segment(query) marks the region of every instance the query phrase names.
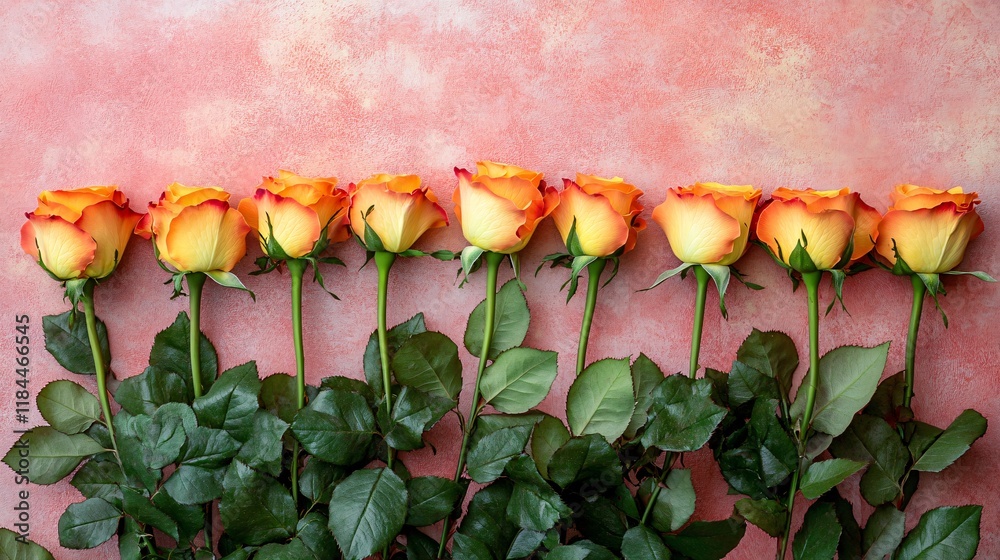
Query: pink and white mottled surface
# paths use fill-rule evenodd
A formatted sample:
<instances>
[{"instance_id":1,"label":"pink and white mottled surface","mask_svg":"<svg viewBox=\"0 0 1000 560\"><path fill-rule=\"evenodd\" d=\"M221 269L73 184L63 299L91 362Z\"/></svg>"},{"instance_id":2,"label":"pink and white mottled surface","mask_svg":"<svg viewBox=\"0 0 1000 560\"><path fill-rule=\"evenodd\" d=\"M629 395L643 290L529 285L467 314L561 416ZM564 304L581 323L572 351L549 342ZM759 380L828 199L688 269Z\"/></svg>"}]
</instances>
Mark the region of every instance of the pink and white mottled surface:
<instances>
[{"instance_id":1,"label":"pink and white mottled surface","mask_svg":"<svg viewBox=\"0 0 1000 560\"><path fill-rule=\"evenodd\" d=\"M996 244L1000 229L1000 138L999 5L992 0L884 1L852 0L807 4L791 1L522 1L420 0L393 2L79 1L6 1L0 11L0 167L4 193L0 251L8 287L0 298L8 331L2 355L11 370L14 314L32 315L33 390L67 374L42 350L41 316L65 310L59 288L18 248L18 230L40 189L114 183L123 187L139 210L171 181L224 186L238 197L249 195L262 176L282 167L307 175L337 175L344 184L378 171L417 173L447 202L456 181L451 170L486 157L543 171L552 181L581 172L623 176L647 191L646 209L662 201L666 187L706 180L755 185L830 188L850 185L883 212L891 185L906 181L940 188L961 184L982 194L986 232L969 251L964 268L1000 273ZM995 422L998 418L997 287L966 278L949 278L943 304L952 322L947 331L930 306L922 323L916 414L927 421L944 426L964 408L975 407ZM590 357L647 354L668 371L683 370L687 362L694 284L673 279L653 292L635 293L676 262L658 228L651 226L624 260L619 278L601 293ZM343 301L329 299L313 284L306 289L306 346L310 381L334 374L360 376L363 345L375 325L375 273L355 243L334 250L349 266L328 272L327 282ZM206 293L203 328L216 343L224 367L255 358L264 374L292 371L288 290L283 276L248 277L250 258L237 269L259 298L211 286ZM187 301L171 301L149 245L135 241L116 276L98 292L99 313L110 326L114 371L127 376L141 372L155 332L168 325ZM753 327L786 330L805 350L805 296L792 291L782 272L756 247L739 266L767 291L731 287L728 323L709 304L702 356L705 366L727 369L740 342ZM875 270L849 280L844 295L851 314L836 310L822 322L822 348L892 341L887 372L900 371L910 299L908 281ZM399 262L390 287L392 324L423 310L429 326L460 341L467 314L482 297L482 275L462 290L455 287L455 266L426 259ZM1000 557L1000 511L992 499L1000 493L1000 432L994 426L953 469L924 477L909 520L933 505L985 502L981 558ZM528 344L560 351L561 374L541 408L561 415L570 381L583 300L565 305L558 291L565 272L548 270L525 278L534 315ZM63 507L81 496L64 483L32 489L32 537L65 559L116 557L110 543L93 552L59 550L55 524ZM691 456L698 496L697 519L723 518L735 502L708 453ZM421 474L449 474L455 462L455 422L447 421L431 432L441 454L421 452L407 461ZM0 448L13 442L13 377L0 374ZM553 225L545 223L523 256L526 270L561 246ZM774 540L752 527L732 559L764 558L773 554ZM12 525L13 473L0 466L0 526ZM423 247L459 249L463 244L458 226L426 236ZM854 491L857 515L871 513Z\"/></svg>"}]
</instances>

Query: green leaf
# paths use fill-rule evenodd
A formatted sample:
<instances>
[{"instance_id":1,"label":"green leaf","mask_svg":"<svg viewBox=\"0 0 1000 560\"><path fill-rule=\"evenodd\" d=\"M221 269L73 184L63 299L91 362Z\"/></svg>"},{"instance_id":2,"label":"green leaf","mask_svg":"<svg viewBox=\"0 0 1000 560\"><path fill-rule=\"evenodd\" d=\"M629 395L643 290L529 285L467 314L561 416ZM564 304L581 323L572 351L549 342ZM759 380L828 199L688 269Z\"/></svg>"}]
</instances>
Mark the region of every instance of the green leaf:
<instances>
[{"instance_id":1,"label":"green leaf","mask_svg":"<svg viewBox=\"0 0 1000 560\"><path fill-rule=\"evenodd\" d=\"M334 538L328 527L329 522L327 517L317 512L312 512L305 515L298 523L296 530L297 539L303 543L308 551L308 555L295 557L295 560L303 560L307 559L318 560L325 560L337 557L339 552Z\"/></svg>"},{"instance_id":2,"label":"green leaf","mask_svg":"<svg viewBox=\"0 0 1000 560\"><path fill-rule=\"evenodd\" d=\"M186 312L180 312L173 324L156 335L149 355L149 366L167 372L178 373L184 381L192 379L189 339L190 322ZM201 332L200 343L201 377L206 389L214 381L218 371L218 358L214 347L205 335ZM193 388L189 387L189 396L193 398Z\"/></svg>"},{"instance_id":3,"label":"green leaf","mask_svg":"<svg viewBox=\"0 0 1000 560\"><path fill-rule=\"evenodd\" d=\"M410 479L407 483L409 501L405 523L414 526L423 526L430 525L445 518L455 508L457 500L462 496L462 486L449 479L433 476L423 476Z\"/></svg>"},{"instance_id":4,"label":"green leaf","mask_svg":"<svg viewBox=\"0 0 1000 560\"><path fill-rule=\"evenodd\" d=\"M647 447L654 446L665 451L673 451L682 452L693 451L703 446L726 414L726 410L714 404L711 397L712 385L707 379L691 379L685 376L675 374L667 377L653 390L653 402L650 412L651 419L641 439L642 444Z\"/></svg>"},{"instance_id":5,"label":"green leaf","mask_svg":"<svg viewBox=\"0 0 1000 560\"><path fill-rule=\"evenodd\" d=\"M801 528L795 534L792 550L794 560L833 560L842 530L832 503L828 502L816 502L807 511Z\"/></svg>"},{"instance_id":6,"label":"green leaf","mask_svg":"<svg viewBox=\"0 0 1000 560\"><path fill-rule=\"evenodd\" d=\"M600 434L610 442L621 436L629 424L635 405L630 367L628 359L604 359L593 363L586 367L574 381L567 394L567 419L571 432L575 435Z\"/></svg>"},{"instance_id":7,"label":"green leaf","mask_svg":"<svg viewBox=\"0 0 1000 560\"><path fill-rule=\"evenodd\" d=\"M253 417L251 435L240 448L236 456L239 460L256 469L275 476L280 475L283 446L282 440L290 425L269 412L257 409Z\"/></svg>"},{"instance_id":8,"label":"green leaf","mask_svg":"<svg viewBox=\"0 0 1000 560\"><path fill-rule=\"evenodd\" d=\"M431 406L431 398L426 393L408 386L404 386L392 404L391 418L386 418L384 406L378 409L378 422L382 428L386 442L395 450L406 451L418 449L424 446L422 435L437 419ZM455 401L446 400L449 404Z\"/></svg>"},{"instance_id":9,"label":"green leaf","mask_svg":"<svg viewBox=\"0 0 1000 560\"><path fill-rule=\"evenodd\" d=\"M462 387L462 365L458 355L457 345L446 336L437 332L423 332L414 335L401 345L391 360L393 373L400 384L410 386L432 395L453 400L457 399Z\"/></svg>"},{"instance_id":10,"label":"green leaf","mask_svg":"<svg viewBox=\"0 0 1000 560\"><path fill-rule=\"evenodd\" d=\"M531 458L526 455L521 455L508 463L505 469L507 474L515 483L507 508L508 519L523 529L538 531L545 531L553 527L560 519L569 517L573 512L540 475Z\"/></svg>"},{"instance_id":11,"label":"green leaf","mask_svg":"<svg viewBox=\"0 0 1000 560\"><path fill-rule=\"evenodd\" d=\"M510 480L502 479L480 490L475 494L470 502L465 516L458 530L458 534L473 537L487 546L489 551L499 551L508 550L518 531L518 527L509 521L506 512L513 490L513 485Z\"/></svg>"},{"instance_id":12,"label":"green leaf","mask_svg":"<svg viewBox=\"0 0 1000 560\"><path fill-rule=\"evenodd\" d=\"M74 475L71 481L71 485L78 489L86 498L100 498L114 505L120 505L122 493L119 485L125 483L121 468L116 461L100 461L90 460L81 467Z\"/></svg>"},{"instance_id":13,"label":"green leaf","mask_svg":"<svg viewBox=\"0 0 1000 560\"><path fill-rule=\"evenodd\" d=\"M535 428L531 437L531 454L542 477L550 478L548 467L553 456L560 447L571 438L568 430L559 419L546 414Z\"/></svg>"},{"instance_id":14,"label":"green leaf","mask_svg":"<svg viewBox=\"0 0 1000 560\"><path fill-rule=\"evenodd\" d=\"M850 424L855 415L868 403L874 394L884 369L889 346L888 342L872 348L852 346L839 347L827 353L820 359L819 370L819 378L811 426L819 431L836 437L845 431ZM789 414L796 418L802 418L808 387L806 382L800 388Z\"/></svg>"},{"instance_id":15,"label":"green leaf","mask_svg":"<svg viewBox=\"0 0 1000 560\"><path fill-rule=\"evenodd\" d=\"M905 530L905 514L890 504L885 504L877 508L869 518L863 532L862 546L866 560L875 560L880 559L895 552L903 538Z\"/></svg>"},{"instance_id":16,"label":"green leaf","mask_svg":"<svg viewBox=\"0 0 1000 560\"><path fill-rule=\"evenodd\" d=\"M158 469L152 469L146 464L143 456L144 452L143 445L135 435L131 416L125 411L119 411L113 420L116 431L116 436L121 464L127 481L130 486L137 488L143 488L151 492L155 491L161 478L162 472Z\"/></svg>"},{"instance_id":17,"label":"green leaf","mask_svg":"<svg viewBox=\"0 0 1000 560\"><path fill-rule=\"evenodd\" d=\"M173 403L160 407L152 417L142 415L135 417L136 434L141 442L144 463L154 469L160 469L178 460L186 440L185 423L183 412L187 413L189 425L194 426L194 416L191 410L187 405L179 403Z\"/></svg>"},{"instance_id":18,"label":"green leaf","mask_svg":"<svg viewBox=\"0 0 1000 560\"><path fill-rule=\"evenodd\" d=\"M745 428L738 430L721 450L718 461L723 475L733 488L755 499L773 497L771 489L785 481L798 466L799 458L796 445L774 413L778 402L774 400L755 400L753 406L750 419Z\"/></svg>"},{"instance_id":19,"label":"green leaf","mask_svg":"<svg viewBox=\"0 0 1000 560\"><path fill-rule=\"evenodd\" d=\"M318 458L336 465L349 465L361 460L367 455L367 448L373 436L374 430L374 418L366 400L359 394L336 390L323 390L310 402L308 406L297 414L291 426L292 431L306 451Z\"/></svg>"},{"instance_id":20,"label":"green leaf","mask_svg":"<svg viewBox=\"0 0 1000 560\"><path fill-rule=\"evenodd\" d=\"M929 472L940 472L953 463L969 449L972 443L984 435L987 428L987 420L975 410L967 409L960 414L933 442L916 460L911 468L918 471Z\"/></svg>"},{"instance_id":21,"label":"green leaf","mask_svg":"<svg viewBox=\"0 0 1000 560\"><path fill-rule=\"evenodd\" d=\"M591 493L590 487L582 486L582 491L573 498L577 501L572 520L575 529L584 537L595 543L616 551L620 551L623 538L628 529L629 523L626 513L619 508L618 503L603 495L591 496L584 499L579 499L580 494L587 495Z\"/></svg>"},{"instance_id":22,"label":"green leaf","mask_svg":"<svg viewBox=\"0 0 1000 560\"><path fill-rule=\"evenodd\" d=\"M93 548L107 541L115 534L121 514L117 509L107 502L99 498L89 498L83 502L70 504L60 518L58 524L59 540L63 547L73 549L86 549Z\"/></svg>"},{"instance_id":23,"label":"green leaf","mask_svg":"<svg viewBox=\"0 0 1000 560\"><path fill-rule=\"evenodd\" d=\"M784 333L777 331L768 331L762 332L754 329L738 350L736 360L763 374L776 380L783 395L784 399L788 400L793 375L799 364L799 359L794 343L790 337Z\"/></svg>"},{"instance_id":24,"label":"green leaf","mask_svg":"<svg viewBox=\"0 0 1000 560\"><path fill-rule=\"evenodd\" d=\"M361 560L386 546L402 529L407 510L408 492L402 480L393 472L384 468L357 470L336 486L331 502L329 526L343 552L345 560Z\"/></svg>"},{"instance_id":25,"label":"green leaf","mask_svg":"<svg viewBox=\"0 0 1000 560\"><path fill-rule=\"evenodd\" d=\"M270 413L289 424L292 422L297 411L297 382L295 377L287 374L278 373L267 376L262 380L259 398L261 406Z\"/></svg>"},{"instance_id":26,"label":"green leaf","mask_svg":"<svg viewBox=\"0 0 1000 560\"><path fill-rule=\"evenodd\" d=\"M658 496L652 511L652 526L662 532L672 532L677 530L685 524L694 513L696 504L696 495L691 479L691 471L687 469L675 469L670 471ZM644 484L641 490L642 496L647 502L652 493L652 487L655 483L655 479L649 478L650 483Z\"/></svg>"},{"instance_id":27,"label":"green leaf","mask_svg":"<svg viewBox=\"0 0 1000 560\"><path fill-rule=\"evenodd\" d=\"M974 558L980 539L980 520L983 506L972 505L960 507L940 507L926 512L921 518L918 524L904 539L894 558L896 560L964 560Z\"/></svg>"},{"instance_id":28,"label":"green leaf","mask_svg":"<svg viewBox=\"0 0 1000 560\"><path fill-rule=\"evenodd\" d=\"M784 530L787 514L785 506L772 499L766 499L754 500L750 498L743 498L736 502L735 507L738 513L772 537L779 538Z\"/></svg>"},{"instance_id":29,"label":"green leaf","mask_svg":"<svg viewBox=\"0 0 1000 560\"><path fill-rule=\"evenodd\" d=\"M187 465L202 467L219 467L239 452L241 446L240 442L233 438L226 431L198 426L187 432L187 441L181 456L181 462Z\"/></svg>"},{"instance_id":30,"label":"green leaf","mask_svg":"<svg viewBox=\"0 0 1000 560\"><path fill-rule=\"evenodd\" d=\"M327 463L314 457L310 457L306 465L302 470L299 482L300 490L304 496L317 503L329 503L335 485L347 476L348 472L345 468Z\"/></svg>"},{"instance_id":31,"label":"green leaf","mask_svg":"<svg viewBox=\"0 0 1000 560\"><path fill-rule=\"evenodd\" d=\"M524 347L516 347L503 352L485 369L481 384L481 389L483 400L499 411L510 414L518 414L526 412L541 402L546 396L557 373L557 353Z\"/></svg>"},{"instance_id":32,"label":"green leaf","mask_svg":"<svg viewBox=\"0 0 1000 560\"><path fill-rule=\"evenodd\" d=\"M639 431L646 423L648 411L652 402L652 389L664 379L664 375L658 366L644 354L640 354L632 364L631 369L634 399L636 404L630 421L623 435L630 439L635 437Z\"/></svg>"},{"instance_id":33,"label":"green leaf","mask_svg":"<svg viewBox=\"0 0 1000 560\"><path fill-rule=\"evenodd\" d=\"M507 552L506 556L500 560L516 560L530 556L540 545L545 536L545 533L526 529L522 529L517 535Z\"/></svg>"},{"instance_id":34,"label":"green leaf","mask_svg":"<svg viewBox=\"0 0 1000 560\"><path fill-rule=\"evenodd\" d=\"M383 391L381 361L377 330L370 335L363 357L363 367L366 380L377 398L383 397ZM412 336L426 331L423 313L418 313L408 320L391 328L387 332L387 345L390 364L396 351Z\"/></svg>"},{"instance_id":35,"label":"green leaf","mask_svg":"<svg viewBox=\"0 0 1000 560\"><path fill-rule=\"evenodd\" d=\"M228 535L237 542L249 545L258 545L287 538L292 535L298 521L296 507L288 490L272 477L257 472L238 460L234 460L225 476L224 485L225 489L219 504L220 517Z\"/></svg>"},{"instance_id":36,"label":"green leaf","mask_svg":"<svg viewBox=\"0 0 1000 560\"><path fill-rule=\"evenodd\" d=\"M659 275L651 286L639 291L647 291L656 287L666 280L678 274L685 273L691 266L697 266L693 263L683 263L675 268L664 272Z\"/></svg>"},{"instance_id":37,"label":"green leaf","mask_svg":"<svg viewBox=\"0 0 1000 560\"><path fill-rule=\"evenodd\" d=\"M735 516L724 520L708 522L694 522L675 535L664 535L663 539L665 544L676 553L680 553L692 560L720 560L724 557L738 545L746 530L745 522L740 518Z\"/></svg>"},{"instance_id":38,"label":"green leaf","mask_svg":"<svg viewBox=\"0 0 1000 560\"><path fill-rule=\"evenodd\" d=\"M494 330L488 357L494 361L500 353L520 345L523 341L528 331L530 316L526 300L515 279L506 283L498 290L495 303ZM485 323L485 299L470 314L464 338L465 347L474 356L480 356L482 352L483 338Z\"/></svg>"},{"instance_id":39,"label":"green leaf","mask_svg":"<svg viewBox=\"0 0 1000 560\"><path fill-rule=\"evenodd\" d=\"M143 533L136 522L130 518L125 518L123 524L122 531L119 532L119 538L118 547L120 560L142 560L142 553L140 549L139 538Z\"/></svg>"},{"instance_id":40,"label":"green leaf","mask_svg":"<svg viewBox=\"0 0 1000 560\"><path fill-rule=\"evenodd\" d=\"M39 545L27 539L21 540L23 537L17 533L5 528L0 528L0 557L4 560L54 560L53 556L45 549Z\"/></svg>"},{"instance_id":41,"label":"green leaf","mask_svg":"<svg viewBox=\"0 0 1000 560\"><path fill-rule=\"evenodd\" d=\"M452 555L454 560L493 560L494 558L487 546L479 540L464 534L459 533L454 535Z\"/></svg>"},{"instance_id":42,"label":"green leaf","mask_svg":"<svg viewBox=\"0 0 1000 560\"><path fill-rule=\"evenodd\" d=\"M865 467L867 463L854 461L847 459L830 459L830 460L815 462L810 465L801 482L800 489L803 495L810 500L817 498L847 478Z\"/></svg>"},{"instance_id":43,"label":"green leaf","mask_svg":"<svg viewBox=\"0 0 1000 560\"><path fill-rule=\"evenodd\" d=\"M473 442L468 453L467 467L469 476L475 481L481 483L488 483L498 478L509 461L522 453L532 430L533 425L521 425L506 428L502 428L488 434Z\"/></svg>"},{"instance_id":44,"label":"green leaf","mask_svg":"<svg viewBox=\"0 0 1000 560\"><path fill-rule=\"evenodd\" d=\"M211 428L224 429L240 441L245 441L253 432L253 419L259 407L258 396L261 388L261 384L255 362L251 361L225 371L212 386L208 393L194 400L193 407L200 425Z\"/></svg>"},{"instance_id":45,"label":"green leaf","mask_svg":"<svg viewBox=\"0 0 1000 560\"><path fill-rule=\"evenodd\" d=\"M210 502L222 496L224 491L223 480L225 473L224 469L181 464L163 484L162 489L179 504L202 504Z\"/></svg>"},{"instance_id":46,"label":"green leaf","mask_svg":"<svg viewBox=\"0 0 1000 560\"><path fill-rule=\"evenodd\" d=\"M71 381L59 380L48 384L37 395L36 403L43 418L56 430L69 435L80 433L86 430L95 422L99 421L101 416L100 404L95 396L79 385Z\"/></svg>"},{"instance_id":47,"label":"green leaf","mask_svg":"<svg viewBox=\"0 0 1000 560\"><path fill-rule=\"evenodd\" d=\"M731 276L731 271L729 266L723 265L700 264L701 269L708 273L716 285L719 296L720 311L724 319L728 319L728 313L725 304L725 295Z\"/></svg>"},{"instance_id":48,"label":"green leaf","mask_svg":"<svg viewBox=\"0 0 1000 560\"><path fill-rule=\"evenodd\" d=\"M52 484L62 479L76 468L83 459L91 455L103 452L104 448L91 438L83 434L67 435L47 426L33 428L29 434L22 435L2 460L15 471L23 471L19 461L26 457L30 462L30 472L28 476L30 482L43 485ZM28 446L20 447L22 441L28 441Z\"/></svg>"},{"instance_id":49,"label":"green leaf","mask_svg":"<svg viewBox=\"0 0 1000 560\"><path fill-rule=\"evenodd\" d=\"M74 311L70 310L58 315L43 316L43 330L45 338L45 348L56 360L62 367L74 373L85 375L95 375L96 372L86 323L81 315L74 316ZM96 328L102 356L105 364L110 364L111 358L106 325L98 318Z\"/></svg>"},{"instance_id":50,"label":"green leaf","mask_svg":"<svg viewBox=\"0 0 1000 560\"><path fill-rule=\"evenodd\" d=\"M226 287L239 289L248 292L254 300L256 299L254 293L246 287L238 277L234 273L220 270L215 270L211 271L207 271L206 275L219 285Z\"/></svg>"},{"instance_id":51,"label":"green leaf","mask_svg":"<svg viewBox=\"0 0 1000 560\"><path fill-rule=\"evenodd\" d=\"M159 406L171 402L186 402L190 401L187 382L178 374L150 367L141 374L127 378L121 382L115 393L115 399L124 410L134 415L144 414L151 415Z\"/></svg>"},{"instance_id":52,"label":"green leaf","mask_svg":"<svg viewBox=\"0 0 1000 560\"><path fill-rule=\"evenodd\" d=\"M731 406L735 407L740 406L755 399L781 399L781 393L776 380L741 362L735 361L732 366L728 379L728 395Z\"/></svg>"},{"instance_id":53,"label":"green leaf","mask_svg":"<svg viewBox=\"0 0 1000 560\"><path fill-rule=\"evenodd\" d=\"M177 523L167 515L154 506L148 498L129 488L122 488L123 498L123 511L141 524L148 525L162 531L175 540L179 540Z\"/></svg>"},{"instance_id":54,"label":"green leaf","mask_svg":"<svg viewBox=\"0 0 1000 560\"><path fill-rule=\"evenodd\" d=\"M671 560L671 554L657 534L653 531L643 526L636 526L626 532L622 542L621 550L625 560Z\"/></svg>"},{"instance_id":55,"label":"green leaf","mask_svg":"<svg viewBox=\"0 0 1000 560\"><path fill-rule=\"evenodd\" d=\"M580 436L570 439L555 452L548 466L549 479L564 488L576 482L590 483L596 486L610 487L618 483L622 480L622 467L617 453L600 434L591 434L586 436Z\"/></svg>"},{"instance_id":56,"label":"green leaf","mask_svg":"<svg viewBox=\"0 0 1000 560\"><path fill-rule=\"evenodd\" d=\"M261 547L253 557L256 560L300 560L308 557L310 553L308 549L300 539L296 538L284 544L275 543L271 543Z\"/></svg>"},{"instance_id":57,"label":"green leaf","mask_svg":"<svg viewBox=\"0 0 1000 560\"><path fill-rule=\"evenodd\" d=\"M898 434L884 420L866 415L857 415L846 431L831 443L830 450L834 456L871 463L869 467L861 479L860 488L862 495L871 505L876 506L895 500L902 491L899 481L905 472L909 455Z\"/></svg>"}]
</instances>

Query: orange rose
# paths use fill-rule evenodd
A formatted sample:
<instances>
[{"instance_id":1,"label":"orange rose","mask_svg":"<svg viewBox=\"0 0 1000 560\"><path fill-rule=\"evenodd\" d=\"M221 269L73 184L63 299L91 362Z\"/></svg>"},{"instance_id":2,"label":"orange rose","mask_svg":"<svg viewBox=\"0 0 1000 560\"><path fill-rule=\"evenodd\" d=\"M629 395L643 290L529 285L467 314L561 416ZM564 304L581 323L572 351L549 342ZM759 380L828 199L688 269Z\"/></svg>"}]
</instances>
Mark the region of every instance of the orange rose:
<instances>
[{"instance_id":1,"label":"orange rose","mask_svg":"<svg viewBox=\"0 0 1000 560\"><path fill-rule=\"evenodd\" d=\"M905 184L897 186L891 194L892 204L878 226L877 253L895 266L898 253L910 271L918 273L942 273L952 270L962 261L968 243L984 231L984 223L974 209L979 202L977 193L964 193L962 187L955 187L946 191Z\"/></svg>"},{"instance_id":2,"label":"orange rose","mask_svg":"<svg viewBox=\"0 0 1000 560\"><path fill-rule=\"evenodd\" d=\"M779 187L772 194L772 200L760 214L756 231L758 238L768 246L773 254L788 266L801 272L821 270L839 269L867 254L874 247L880 215L878 211L863 202L858 193L851 193L847 187L836 191L794 190ZM797 245L801 245L811 260L813 266L791 258Z\"/></svg>"},{"instance_id":3,"label":"orange rose","mask_svg":"<svg viewBox=\"0 0 1000 560\"><path fill-rule=\"evenodd\" d=\"M429 229L448 226L448 215L437 202L435 195L425 187L421 187L420 177L413 175L376 174L349 187L350 199L350 223L355 234L366 244L365 223L379 238L382 248L368 247L369 250L382 250L393 253L404 253Z\"/></svg>"},{"instance_id":4,"label":"orange rose","mask_svg":"<svg viewBox=\"0 0 1000 560\"><path fill-rule=\"evenodd\" d=\"M672 251L683 263L729 265L737 261L744 253L747 247L751 222L762 191L751 186L726 185L710 182L668 189L665 201L654 209L652 217L665 232Z\"/></svg>"},{"instance_id":5,"label":"orange rose","mask_svg":"<svg viewBox=\"0 0 1000 560\"><path fill-rule=\"evenodd\" d=\"M38 207L32 212L26 214L28 220L21 229L21 247L30 255L53 276L61 281L82 278L104 279L114 271L141 216L130 209L125 195L114 186L96 186L70 190L43 191L38 198Z\"/></svg>"},{"instance_id":6,"label":"orange rose","mask_svg":"<svg viewBox=\"0 0 1000 560\"><path fill-rule=\"evenodd\" d=\"M583 256L607 257L634 249L638 232L645 228L646 223L639 215L644 207L637 200L643 195L642 191L618 177L608 179L577 173L576 182L564 178L565 189L559 193L559 201L552 215L557 228L568 248L570 233L575 223L575 236Z\"/></svg>"},{"instance_id":7,"label":"orange rose","mask_svg":"<svg viewBox=\"0 0 1000 560\"><path fill-rule=\"evenodd\" d=\"M487 251L509 254L518 252L526 246L539 222L553 211L558 204L559 198L555 188L546 188L541 174L514 166L484 161L477 163L477 172L474 174L464 169L455 168L459 184L454 193L455 211L463 230L464 237L473 245Z\"/></svg>"},{"instance_id":8,"label":"orange rose","mask_svg":"<svg viewBox=\"0 0 1000 560\"><path fill-rule=\"evenodd\" d=\"M266 177L256 191L254 196L240 201L238 209L252 230L257 233L263 251L275 260L295 259L322 251L328 244L344 241L350 236L347 226L347 194L342 190L336 189L337 178L306 178L285 170L279 170L278 177Z\"/></svg>"},{"instance_id":9,"label":"orange rose","mask_svg":"<svg viewBox=\"0 0 1000 560\"><path fill-rule=\"evenodd\" d=\"M149 205L149 212L136 226L136 233L147 238L153 235L159 259L180 272L229 272L246 253L246 235L250 230L240 212L230 207L228 201L230 194L217 187L188 187L174 182L163 192L158 203Z\"/></svg>"}]
</instances>

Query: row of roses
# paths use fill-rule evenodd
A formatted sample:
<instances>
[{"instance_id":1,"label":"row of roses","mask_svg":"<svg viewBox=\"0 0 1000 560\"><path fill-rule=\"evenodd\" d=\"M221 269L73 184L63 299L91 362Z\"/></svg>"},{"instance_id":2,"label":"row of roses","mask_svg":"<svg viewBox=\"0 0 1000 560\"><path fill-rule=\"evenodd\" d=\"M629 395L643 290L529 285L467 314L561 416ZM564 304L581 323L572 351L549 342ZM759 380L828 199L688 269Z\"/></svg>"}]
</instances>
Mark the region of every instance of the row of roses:
<instances>
[{"instance_id":1,"label":"row of roses","mask_svg":"<svg viewBox=\"0 0 1000 560\"><path fill-rule=\"evenodd\" d=\"M159 258L177 271L229 273L245 253L245 234L255 231L266 254L277 259L317 256L327 245L348 239L351 231L370 249L404 254L429 229L447 226L448 215L417 176L378 174L340 190L334 178L305 178L282 170L277 177L266 178L253 197L241 200L236 211L228 205L229 194L219 188L170 185L145 216L132 211L124 194L113 186L42 192L21 233L21 246L58 280L107 277L115 268L133 232L153 238ZM975 211L978 197L957 187L944 191L901 184L891 194L892 204L884 217L846 188L834 191L775 189L770 203L757 216L756 235L781 262L800 271L809 266L792 261L792 252L801 241L816 270L840 268L865 256L872 248L893 267L900 256L911 272L932 274L950 271L961 261L967 244L984 230L982 221ZM550 215L572 255L615 258L635 247L637 233L644 228L640 190L618 178L608 179L580 174L560 192L546 186L541 174L512 166L481 162L475 173L456 168L459 184L454 193L455 211L469 243L484 250L509 254L523 250L541 220ZM684 263L731 265L745 253L761 191L752 187L703 183L668 190L665 201L654 209L651 217L661 226L675 255ZM377 238L365 235L369 227Z\"/></svg>"}]
</instances>

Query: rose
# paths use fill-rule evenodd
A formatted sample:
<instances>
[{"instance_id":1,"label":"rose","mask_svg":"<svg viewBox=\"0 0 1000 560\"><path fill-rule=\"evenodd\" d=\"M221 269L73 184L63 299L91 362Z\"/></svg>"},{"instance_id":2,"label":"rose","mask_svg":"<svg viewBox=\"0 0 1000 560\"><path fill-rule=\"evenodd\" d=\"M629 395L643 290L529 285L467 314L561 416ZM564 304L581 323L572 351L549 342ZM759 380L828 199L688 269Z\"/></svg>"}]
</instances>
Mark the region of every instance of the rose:
<instances>
[{"instance_id":1,"label":"rose","mask_svg":"<svg viewBox=\"0 0 1000 560\"><path fill-rule=\"evenodd\" d=\"M683 263L730 265L737 261L745 252L755 209L761 196L761 190L750 186L726 185L710 182L668 189L665 201L654 209L652 218L664 231L673 252Z\"/></svg>"},{"instance_id":2,"label":"rose","mask_svg":"<svg viewBox=\"0 0 1000 560\"><path fill-rule=\"evenodd\" d=\"M230 194L217 187L189 187L173 182L162 194L158 203L149 203L149 212L136 226L136 233L147 238L153 236L159 259L180 272L207 272L218 271L229 272L246 253L246 235L250 230L240 212L230 207L228 201Z\"/></svg>"},{"instance_id":3,"label":"rose","mask_svg":"<svg viewBox=\"0 0 1000 560\"><path fill-rule=\"evenodd\" d=\"M83 278L102 279L114 271L141 216L130 209L125 195L114 186L94 186L70 190L43 191L38 198L38 206L33 212L25 213L28 220L21 228L21 245L24 251L35 258L38 263L54 277L60 280Z\"/></svg>"},{"instance_id":4,"label":"rose","mask_svg":"<svg viewBox=\"0 0 1000 560\"><path fill-rule=\"evenodd\" d=\"M459 184L454 193L455 211L466 239L473 245L487 251L507 254L516 253L525 247L540 221L551 213L558 204L559 197L556 190L550 187L546 188L542 174L511 165L483 161L477 163L477 171L474 175L469 170L454 168Z\"/></svg>"},{"instance_id":5,"label":"rose","mask_svg":"<svg viewBox=\"0 0 1000 560\"><path fill-rule=\"evenodd\" d=\"M867 254L874 247L880 215L876 210L862 201L858 193L851 193L847 187L836 191L794 190L779 187L772 193L770 202L760 214L756 230L758 238L765 243L776 258L791 268L800 272L839 269ZM806 262L794 254L798 244L812 262Z\"/></svg>"},{"instance_id":6,"label":"rose","mask_svg":"<svg viewBox=\"0 0 1000 560\"><path fill-rule=\"evenodd\" d=\"M437 203L435 195L426 187L421 187L421 179L415 175L400 175L376 174L349 187L351 228L370 251L382 250L393 253L404 253L429 229L448 226L447 212ZM381 247L371 246L370 241L366 236L366 225L378 238Z\"/></svg>"},{"instance_id":7,"label":"rose","mask_svg":"<svg viewBox=\"0 0 1000 560\"><path fill-rule=\"evenodd\" d=\"M329 244L344 241L350 236L347 226L347 197L344 191L336 188L337 178L306 178L285 170L279 170L277 177L266 177L256 191L253 197L241 200L237 208L253 231L258 233L262 249L267 255L276 260L295 259L320 252Z\"/></svg>"},{"instance_id":8,"label":"rose","mask_svg":"<svg viewBox=\"0 0 1000 560\"><path fill-rule=\"evenodd\" d=\"M945 191L905 184L897 186L891 194L892 204L879 224L876 252L892 264L896 264L898 255L911 272L932 274L950 271L962 261L968 243L984 231L984 223L974 208L979 202L977 193L964 193L962 187L955 187Z\"/></svg>"},{"instance_id":9,"label":"rose","mask_svg":"<svg viewBox=\"0 0 1000 560\"><path fill-rule=\"evenodd\" d=\"M627 252L634 248L638 232L645 228L646 223L639 215L644 207L637 200L643 195L642 191L618 177L607 179L589 175L577 174L575 182L564 178L564 190L559 193L559 202L552 214L556 227L569 249L571 230L575 235L575 240L582 255L601 257L606 257Z\"/></svg>"}]
</instances>

